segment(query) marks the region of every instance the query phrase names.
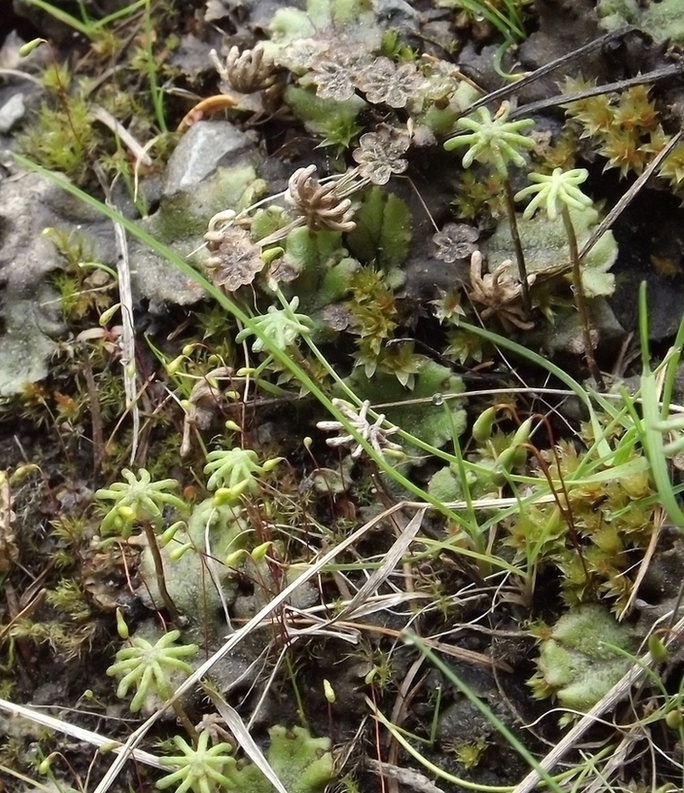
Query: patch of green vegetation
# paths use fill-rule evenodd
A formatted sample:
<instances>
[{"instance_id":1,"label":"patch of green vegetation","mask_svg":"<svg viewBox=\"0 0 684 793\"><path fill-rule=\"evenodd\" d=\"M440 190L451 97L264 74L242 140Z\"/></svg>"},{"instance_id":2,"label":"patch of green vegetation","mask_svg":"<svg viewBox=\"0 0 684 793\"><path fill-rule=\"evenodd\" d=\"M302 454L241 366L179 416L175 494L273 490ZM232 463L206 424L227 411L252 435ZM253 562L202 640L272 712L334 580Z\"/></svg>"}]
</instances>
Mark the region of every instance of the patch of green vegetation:
<instances>
[{"instance_id":1,"label":"patch of green vegetation","mask_svg":"<svg viewBox=\"0 0 684 793\"><path fill-rule=\"evenodd\" d=\"M546 630L536 629L542 637L537 674L528 682L536 698L542 698L554 695L563 706L575 710L586 711L596 704L629 669L632 663L629 653L635 651L636 643L628 627L618 623L605 607L594 603L585 603L574 607L563 615L552 628Z\"/></svg>"},{"instance_id":2,"label":"patch of green vegetation","mask_svg":"<svg viewBox=\"0 0 684 793\"><path fill-rule=\"evenodd\" d=\"M285 102L302 121L310 131L322 137L320 146L331 147L337 156L341 155L355 143L363 130L363 126L357 120L358 115L368 105L359 97L353 96L342 102L317 96L314 89L290 84L286 89L284 96Z\"/></svg>"},{"instance_id":3,"label":"patch of green vegetation","mask_svg":"<svg viewBox=\"0 0 684 793\"><path fill-rule=\"evenodd\" d=\"M192 672L192 668L185 659L195 656L199 650L197 645L177 643L181 632L177 630L164 633L153 627L139 628L135 635L129 639L127 645L117 652L115 663L106 670L108 675L121 678L117 690L117 696L125 699L132 688L135 692L130 701L131 712L143 711L149 714L169 698L180 682Z\"/></svg>"},{"instance_id":4,"label":"patch of green vegetation","mask_svg":"<svg viewBox=\"0 0 684 793\"><path fill-rule=\"evenodd\" d=\"M88 649L97 628L97 624L91 621L78 624L65 620L47 619L43 621L27 619L17 621L9 632L9 636L11 645L17 642L25 641L36 646L44 646L48 648L63 660L68 660L82 655ZM11 646L8 655L9 660L8 669L13 668L16 656L16 646Z\"/></svg>"},{"instance_id":5,"label":"patch of green vegetation","mask_svg":"<svg viewBox=\"0 0 684 793\"><path fill-rule=\"evenodd\" d=\"M524 40L527 36L524 25L525 8L531 4L531 0L438 0L438 6L462 11L475 21L485 20L502 35L507 42L519 42Z\"/></svg>"},{"instance_id":6,"label":"patch of green vegetation","mask_svg":"<svg viewBox=\"0 0 684 793\"><path fill-rule=\"evenodd\" d=\"M65 320L74 328L87 317L97 316L111 307L115 299L113 292L117 280L115 272L109 267L94 261L94 242L81 233L67 232L59 228L46 228L42 234L51 241L64 262L64 268L51 272L49 279L58 292L60 304Z\"/></svg>"},{"instance_id":7,"label":"patch of green vegetation","mask_svg":"<svg viewBox=\"0 0 684 793\"><path fill-rule=\"evenodd\" d=\"M48 591L46 595L46 602L57 610L66 614L74 621L81 621L86 619L91 616L91 610L87 603L84 593L76 580L67 578L63 578L57 584L54 589Z\"/></svg>"},{"instance_id":8,"label":"patch of green vegetation","mask_svg":"<svg viewBox=\"0 0 684 793\"><path fill-rule=\"evenodd\" d=\"M328 738L313 738L307 729L299 727L288 729L284 726L276 725L269 730L270 743L265 755L270 765L287 790L293 793L320 793L335 777L335 769ZM237 780L236 789L248 793L268 793L272 788L254 764L242 765L235 776Z\"/></svg>"},{"instance_id":9,"label":"patch of green vegetation","mask_svg":"<svg viewBox=\"0 0 684 793\"><path fill-rule=\"evenodd\" d=\"M193 748L181 737L176 737L175 743L180 755L162 758L162 764L176 769L156 783L158 788L163 789L180 782L182 789L203 793L211 785L227 791L238 790L242 793L268 793L273 787L256 765L249 763L239 765L231 755L231 746L226 743L216 744L210 748L208 744L209 733L205 731L200 734L197 747ZM314 739L306 729L296 727L291 730L276 725L269 730L270 743L266 755L270 766L290 793L320 793L335 776L329 739Z\"/></svg>"},{"instance_id":10,"label":"patch of green vegetation","mask_svg":"<svg viewBox=\"0 0 684 793\"><path fill-rule=\"evenodd\" d=\"M100 143L96 128L93 124L88 105L84 99L75 99L70 102L68 115L61 106L52 107L46 103L42 103L32 124L18 138L18 149L46 168L64 173L81 185L85 180Z\"/></svg>"},{"instance_id":11,"label":"patch of green vegetation","mask_svg":"<svg viewBox=\"0 0 684 793\"><path fill-rule=\"evenodd\" d=\"M168 131L165 114L163 93L158 84L158 74L164 67L157 62L155 52L159 47L155 21L165 15L167 19L175 13L169 4L139 0L99 20L89 18L84 4L80 4L81 20L43 0L31 0L34 4L88 38L91 43L90 53L104 66L109 59L122 53L128 54L127 69L117 70L115 79L100 87L87 78L72 73L66 65L58 63L50 44L39 38L34 43L49 47L51 63L45 68L41 79L48 95L17 139L19 150L48 169L64 173L78 184L84 184L92 178L93 166L96 162L108 177L122 176L133 196L136 177L133 167L135 159L119 139L117 129L107 129L102 114L108 114L114 124L125 118L129 123L127 134L141 137L142 141L133 155L138 154L154 131L155 122L163 137ZM125 24L118 21L130 17L134 19L141 12L143 19L143 32L137 37L138 47L131 48L126 45ZM131 73L143 73L149 82L149 92L137 92L130 89ZM173 49L174 42L170 39L163 43L167 52ZM163 156L165 149L163 145L149 148ZM130 137L125 144L130 146Z\"/></svg>"},{"instance_id":12,"label":"patch of green vegetation","mask_svg":"<svg viewBox=\"0 0 684 793\"><path fill-rule=\"evenodd\" d=\"M548 565L558 568L564 599L571 605L593 598L606 598L618 611L626 606L634 586L628 572L633 562L648 546L652 537L656 508L651 498L653 491L646 458L634 449L629 435L614 438L610 445L621 459L619 467L614 457L604 464L565 441L552 450L543 452L537 477L550 479L566 489L566 504L533 505L505 523L511 536L505 542L515 549L517 559L522 563L531 563L539 573Z\"/></svg>"},{"instance_id":13,"label":"patch of green vegetation","mask_svg":"<svg viewBox=\"0 0 684 793\"><path fill-rule=\"evenodd\" d=\"M369 376L359 367L344 381L358 399L369 399L372 404L384 405L388 421L399 427L406 433L413 452L417 451L411 443L411 439L417 439L437 450L457 438L465 428L466 419L461 400L452 398L464 392L463 381L449 369L429 360L422 359L417 365L417 371L406 388L394 374L376 373Z\"/></svg>"},{"instance_id":14,"label":"patch of green vegetation","mask_svg":"<svg viewBox=\"0 0 684 793\"><path fill-rule=\"evenodd\" d=\"M201 184L190 194L181 192L162 200L159 211L145 221L148 231L165 244L182 241L187 244L188 240L195 238L200 239L211 216L225 206L239 206L244 195L248 194L252 201L261 196L266 186L262 180L258 180L254 168L247 164L240 164L230 167L220 167L212 177Z\"/></svg>"},{"instance_id":15,"label":"patch of green vegetation","mask_svg":"<svg viewBox=\"0 0 684 793\"><path fill-rule=\"evenodd\" d=\"M596 9L599 18L603 27L608 30L614 30L628 24L633 25L645 32L658 42L669 40L676 44L684 43L684 11L680 0L667 0L642 6L635 0L599 0Z\"/></svg>"},{"instance_id":16,"label":"patch of green vegetation","mask_svg":"<svg viewBox=\"0 0 684 793\"><path fill-rule=\"evenodd\" d=\"M368 2L310 0L305 9L279 8L272 21L269 51L290 74L284 98L300 121L357 164L344 175L320 180L313 165L294 172L283 195L260 200L266 188L249 166L231 184L230 207L208 222L208 279L163 245L180 232L162 223L145 231L105 207L100 208L205 289L208 302L173 326L150 334L140 395L145 421L137 464L116 472L95 495L109 506L95 528L63 515L52 524L59 578L49 581L47 600L66 620L17 620L8 633L12 665L22 639L70 651L66 628L90 618L93 578L79 579L80 554L96 530L86 564L129 582L132 567L142 603L175 626L170 632L145 619L131 634L120 612L116 624L125 643L109 670L134 711L153 712L193 671L188 659L199 650L239 660L239 643L260 633L249 619L272 604L268 684L293 683L296 716L305 724L308 708L325 708L334 723L336 685L326 679L319 692L297 686L298 664L326 665L329 640L363 641L363 668L350 685L365 694L377 725L431 772L462 788L462 782L414 749L435 746L444 680L469 699L513 750L539 771L525 744L474 691L430 655L430 646L464 662L508 669L498 639L523 645L522 622L547 604L544 587L562 594L566 611L546 633L534 685L538 694L554 693L563 707L590 708L629 666L634 640L609 613L631 606L643 561L656 539L662 508L676 526L684 523L668 465L682 447L682 421L669 413L684 329L657 373L651 371L643 329L644 364L639 397L593 392L534 350L531 329L548 336L557 303L582 314L582 300L610 294L615 245L611 236L584 257L576 250L597 226L599 210L580 188L588 174L568 160L536 170L529 120L509 121L509 105L457 119L464 106L453 72L381 31ZM462 150L447 163L454 171L474 165L496 175L463 177L459 205L475 216L498 199L507 216L489 242L488 269L474 227L455 243L454 272L470 259L470 276L433 301L433 317L402 270L418 219L387 183L405 174L423 144L451 134L445 148ZM162 749L160 789L265 791L271 785L256 765L239 760L219 724L193 722L206 706L183 700L175 709L185 731ZM92 378L74 377L77 392L39 387L25 396L29 414L51 411L47 426L78 425L95 390L102 405L116 391L119 357L110 328L83 338ZM266 758L288 792L320 791L335 775L328 742L301 728L272 727ZM81 272L87 244L54 235L67 264L56 282L67 318L75 324L105 310L106 290L92 298ZM420 681L402 693L409 705L392 723L386 716L404 669L417 669L417 651L440 667L439 695L424 696ZM551 377L583 407L587 424L558 438L558 408L544 406L536 390ZM602 778L606 755L592 749L588 758L553 778L540 772L550 790ZM483 364L502 381L472 397L448 360ZM487 744L474 740L459 744L456 758L474 780L489 773ZM590 112L646 114L649 103L636 95L590 107ZM205 230L193 205L170 206L182 234ZM369 21L360 64L344 48L344 37ZM532 383L518 399L504 370L512 358ZM123 467L131 430L109 441L112 467ZM508 177L515 167L532 182L513 195ZM293 659L289 646L297 642L321 656ZM468 648L462 647L453 627L478 634ZM136 67L153 69L149 53L137 51ZM341 124L337 130L316 124L324 112ZM319 576L318 586L303 581L296 592L284 592L302 577ZM662 699L657 719L680 708ZM322 44L308 60L301 40ZM155 121L164 129L164 107L154 101ZM548 256L542 269L533 265L536 248ZM579 105L574 115L581 124L593 123ZM426 641L400 631L416 624ZM559 278L571 271L574 292ZM591 367L591 337L584 352Z\"/></svg>"},{"instance_id":17,"label":"patch of green vegetation","mask_svg":"<svg viewBox=\"0 0 684 793\"><path fill-rule=\"evenodd\" d=\"M95 47L101 36L109 34L107 29L112 23L130 16L149 4L149 0L136 0L128 5L118 9L112 13L100 19L95 19L89 16L87 6L79 3L80 18L75 16L45 0L27 0L27 4L46 12L61 22L90 39Z\"/></svg>"},{"instance_id":18,"label":"patch of green vegetation","mask_svg":"<svg viewBox=\"0 0 684 793\"><path fill-rule=\"evenodd\" d=\"M374 185L362 199L362 203L355 214L356 227L349 234L348 243L352 252L362 262L366 264L373 263L388 271L401 265L407 257L411 238L412 219L407 204L397 196Z\"/></svg>"}]
</instances>

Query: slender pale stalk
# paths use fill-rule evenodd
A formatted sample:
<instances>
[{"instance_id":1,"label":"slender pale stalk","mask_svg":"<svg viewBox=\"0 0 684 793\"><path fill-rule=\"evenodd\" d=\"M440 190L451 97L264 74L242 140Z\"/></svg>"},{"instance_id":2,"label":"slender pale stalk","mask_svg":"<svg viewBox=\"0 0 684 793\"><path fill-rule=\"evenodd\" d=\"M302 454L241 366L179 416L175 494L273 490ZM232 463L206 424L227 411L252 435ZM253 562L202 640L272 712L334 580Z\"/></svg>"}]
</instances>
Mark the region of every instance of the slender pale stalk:
<instances>
[{"instance_id":1,"label":"slender pale stalk","mask_svg":"<svg viewBox=\"0 0 684 793\"><path fill-rule=\"evenodd\" d=\"M154 561L156 583L162 600L173 623L181 628L183 623L177 608L167 589L163 562L159 548L156 534L152 525L149 521L144 521L142 525ZM172 703L172 707L179 720L183 725L192 740L196 740L197 732L179 700L175 699ZM162 700L166 701L173 696L173 690L169 687L166 691L159 692Z\"/></svg>"}]
</instances>

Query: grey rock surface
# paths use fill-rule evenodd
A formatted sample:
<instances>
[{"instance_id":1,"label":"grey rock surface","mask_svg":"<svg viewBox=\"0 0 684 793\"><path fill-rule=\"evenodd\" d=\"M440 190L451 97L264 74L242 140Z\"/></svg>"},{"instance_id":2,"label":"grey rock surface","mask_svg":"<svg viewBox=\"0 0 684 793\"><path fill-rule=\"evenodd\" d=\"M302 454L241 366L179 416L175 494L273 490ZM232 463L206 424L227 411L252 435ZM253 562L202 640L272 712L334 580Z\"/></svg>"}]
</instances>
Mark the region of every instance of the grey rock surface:
<instances>
[{"instance_id":1,"label":"grey rock surface","mask_svg":"<svg viewBox=\"0 0 684 793\"><path fill-rule=\"evenodd\" d=\"M80 237L90 259L116 268L118 254L112 221L40 175L34 173L18 172L0 183L0 397L21 392L25 385L43 379L48 373L49 360L64 329L58 297L44 277L64 264L53 243L43 235L46 228L55 228L70 238ZM165 180L165 191L156 214L136 222L141 228L184 258L202 246L208 219L219 210L236 207L246 190L254 190L255 180L265 189L265 184L258 180L254 165L258 158L251 138L226 122L198 122L186 133L170 160ZM129 258L134 299L148 299L151 311L163 311L168 304L189 305L200 301L205 291L161 255L128 233ZM114 202L130 218L131 204L125 196Z\"/></svg>"},{"instance_id":2,"label":"grey rock surface","mask_svg":"<svg viewBox=\"0 0 684 793\"><path fill-rule=\"evenodd\" d=\"M3 326L0 338L0 397L20 392L25 385L41 379L47 374L49 357L55 349L54 337L62 330L59 308L54 291L44 283L44 275L59 266L53 244L40 235L44 228L55 225L59 220L50 206L49 198L58 189L37 174L25 174L0 182L0 318Z\"/></svg>"},{"instance_id":3,"label":"grey rock surface","mask_svg":"<svg viewBox=\"0 0 684 793\"><path fill-rule=\"evenodd\" d=\"M194 123L181 139L168 162L163 184L163 195L171 196L181 191L185 191L203 181L217 170L220 165L233 164L245 158L253 157L256 153L253 137L241 131L227 121L199 121Z\"/></svg>"},{"instance_id":4,"label":"grey rock surface","mask_svg":"<svg viewBox=\"0 0 684 793\"><path fill-rule=\"evenodd\" d=\"M24 96L21 92L17 92L1 105L0 110L0 132L5 133L9 131L17 121L23 117L25 110Z\"/></svg>"}]
</instances>

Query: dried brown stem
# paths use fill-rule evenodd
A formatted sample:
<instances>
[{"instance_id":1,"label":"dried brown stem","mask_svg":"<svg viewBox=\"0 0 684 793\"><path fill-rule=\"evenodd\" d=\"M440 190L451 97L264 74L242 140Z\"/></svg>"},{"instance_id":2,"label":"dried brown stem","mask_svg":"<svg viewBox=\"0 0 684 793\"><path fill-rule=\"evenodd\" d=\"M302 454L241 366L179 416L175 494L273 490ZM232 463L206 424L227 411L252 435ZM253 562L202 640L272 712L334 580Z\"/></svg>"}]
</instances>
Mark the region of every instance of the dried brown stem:
<instances>
[{"instance_id":1,"label":"dried brown stem","mask_svg":"<svg viewBox=\"0 0 684 793\"><path fill-rule=\"evenodd\" d=\"M513 190L511 186L510 179L507 177L504 181L504 190L505 202L511 236L516 257L522 289L521 295L522 299L523 307L528 316L531 312L531 303L528 279L523 249L518 230Z\"/></svg>"},{"instance_id":2,"label":"dried brown stem","mask_svg":"<svg viewBox=\"0 0 684 793\"><path fill-rule=\"evenodd\" d=\"M153 559L155 570L155 576L158 589L161 597L172 621L177 625L181 625L180 615L175 605L168 592L166 585L163 562L154 529L148 521L144 521L142 525Z\"/></svg>"},{"instance_id":3,"label":"dried brown stem","mask_svg":"<svg viewBox=\"0 0 684 793\"><path fill-rule=\"evenodd\" d=\"M601 390L605 390L605 385L595 359L591 335L591 326L581 278L581 260L579 255L577 239L573 224L570 215L568 206L562 205L562 217L568 239L572 268L573 288L577 307L580 317L584 342L586 362L592 376Z\"/></svg>"},{"instance_id":4,"label":"dried brown stem","mask_svg":"<svg viewBox=\"0 0 684 793\"><path fill-rule=\"evenodd\" d=\"M584 258L608 229L612 227L616 220L638 193L655 173L660 165L669 155L679 143L684 135L684 130L680 130L658 154L627 191L593 231L584 244L580 252L580 259Z\"/></svg>"},{"instance_id":5,"label":"dried brown stem","mask_svg":"<svg viewBox=\"0 0 684 793\"><path fill-rule=\"evenodd\" d=\"M617 39L622 37L636 29L634 26L630 25L606 34L583 46L548 63L517 81L508 84L486 95L468 107L461 115L469 114L478 108L503 99L513 94L519 94L523 88L545 76L559 67L581 59L590 53ZM520 116L526 114L526 105L513 112ZM557 97L557 99L564 101L563 97Z\"/></svg>"}]
</instances>

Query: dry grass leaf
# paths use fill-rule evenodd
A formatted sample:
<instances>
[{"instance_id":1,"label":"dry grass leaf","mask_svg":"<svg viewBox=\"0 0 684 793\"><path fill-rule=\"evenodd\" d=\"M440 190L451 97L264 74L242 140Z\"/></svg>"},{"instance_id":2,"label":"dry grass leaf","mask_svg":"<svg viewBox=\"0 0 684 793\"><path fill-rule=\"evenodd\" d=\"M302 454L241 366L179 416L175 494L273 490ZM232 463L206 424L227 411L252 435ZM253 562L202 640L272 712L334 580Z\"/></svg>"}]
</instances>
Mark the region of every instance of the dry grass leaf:
<instances>
[{"instance_id":1,"label":"dry grass leaf","mask_svg":"<svg viewBox=\"0 0 684 793\"><path fill-rule=\"evenodd\" d=\"M18 551L13 530L13 523L16 517L12 509L12 502L9 479L6 472L2 471L0 474L0 573L7 572L18 559Z\"/></svg>"}]
</instances>

